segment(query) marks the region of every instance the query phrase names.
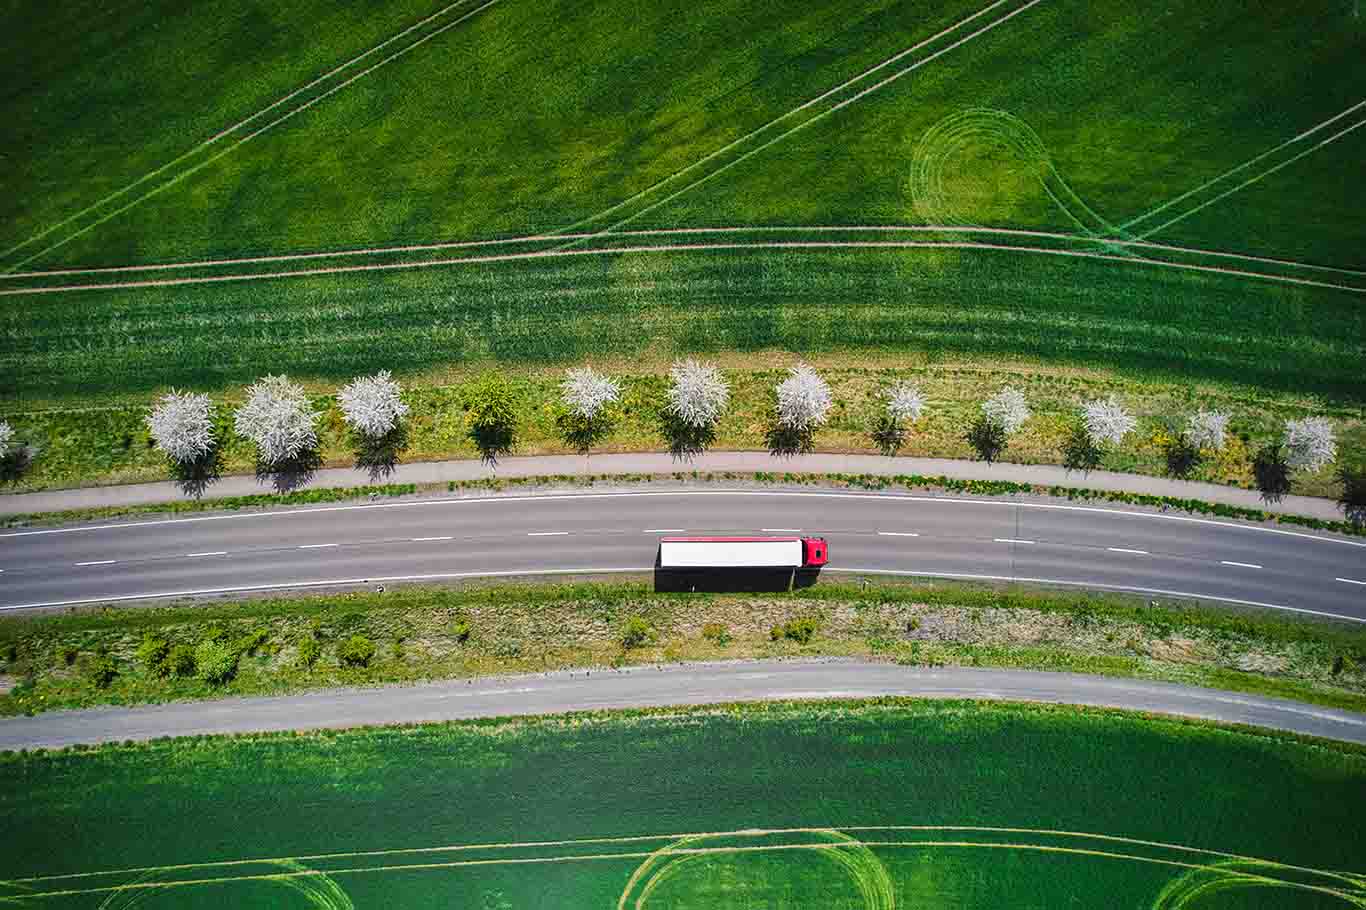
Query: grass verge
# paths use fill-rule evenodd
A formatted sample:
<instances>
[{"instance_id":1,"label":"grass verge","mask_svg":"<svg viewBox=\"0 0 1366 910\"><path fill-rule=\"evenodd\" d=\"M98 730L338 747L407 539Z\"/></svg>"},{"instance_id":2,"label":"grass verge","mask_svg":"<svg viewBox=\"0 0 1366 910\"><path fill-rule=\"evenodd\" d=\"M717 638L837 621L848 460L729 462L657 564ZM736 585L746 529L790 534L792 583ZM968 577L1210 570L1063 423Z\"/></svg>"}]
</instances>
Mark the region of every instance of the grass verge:
<instances>
[{"instance_id":1,"label":"grass verge","mask_svg":"<svg viewBox=\"0 0 1366 910\"><path fill-rule=\"evenodd\" d=\"M825 584L784 595L659 594L643 583L504 585L451 588L401 587L390 591L258 599L129 610L103 609L0 621L0 655L6 662L0 713L255 694L273 694L343 685L389 683L571 668L696 660L825 655L871 657L918 665L992 666L1071 671L1171 681L1288 698L1352 710L1366 710L1366 631L1351 627L1136 598L934 583ZM227 665L219 680L206 668Z\"/></svg>"}]
</instances>

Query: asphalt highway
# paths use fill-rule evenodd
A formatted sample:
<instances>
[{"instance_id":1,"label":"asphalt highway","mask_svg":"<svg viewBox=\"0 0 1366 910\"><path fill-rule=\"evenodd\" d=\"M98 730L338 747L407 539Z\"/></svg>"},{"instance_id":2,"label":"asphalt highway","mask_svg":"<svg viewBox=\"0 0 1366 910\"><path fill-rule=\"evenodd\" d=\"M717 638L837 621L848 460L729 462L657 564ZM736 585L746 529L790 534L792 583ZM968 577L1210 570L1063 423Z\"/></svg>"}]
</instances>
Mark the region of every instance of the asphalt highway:
<instances>
[{"instance_id":1,"label":"asphalt highway","mask_svg":"<svg viewBox=\"0 0 1366 910\"><path fill-rule=\"evenodd\" d=\"M796 533L827 536L832 557L825 574L886 572L971 579L1014 579L1147 593L1155 597L1192 597L1323 614L1366 622L1366 541L1170 514L1061 504L915 495L710 489L430 499L212 515L0 534L0 610L265 590L539 573L649 572L654 565L659 537L669 534Z\"/></svg>"},{"instance_id":2,"label":"asphalt highway","mask_svg":"<svg viewBox=\"0 0 1366 910\"><path fill-rule=\"evenodd\" d=\"M962 668L926 669L850 660L802 660L705 663L552 673L394 687L321 691L297 696L234 699L49 713L0 720L0 750L32 749L162 737L348 727L574 711L770 700L859 698L891 695L927 698L965 698L1060 703L1119 708L1252 725L1366 744L1366 715L1281 700L1160 683L1060 673Z\"/></svg>"}]
</instances>

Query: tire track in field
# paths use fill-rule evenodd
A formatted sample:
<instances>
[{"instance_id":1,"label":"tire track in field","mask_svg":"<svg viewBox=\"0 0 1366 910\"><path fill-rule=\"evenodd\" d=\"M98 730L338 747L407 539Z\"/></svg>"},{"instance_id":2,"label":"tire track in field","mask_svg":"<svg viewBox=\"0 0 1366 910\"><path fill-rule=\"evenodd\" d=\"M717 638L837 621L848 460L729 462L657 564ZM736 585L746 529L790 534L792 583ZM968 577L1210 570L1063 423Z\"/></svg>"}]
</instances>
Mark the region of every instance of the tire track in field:
<instances>
[{"instance_id":1,"label":"tire track in field","mask_svg":"<svg viewBox=\"0 0 1366 910\"><path fill-rule=\"evenodd\" d=\"M1312 126L1293 137L1169 200L1119 225L1117 231L1128 231L1169 209L1229 179L1327 128L1337 122L1366 108L1366 100L1362 100L1331 117ZM1259 180L1352 131L1366 122L1361 121L1319 143L1290 159L1185 212L1155 228L1145 230L1137 235L1140 239L1149 236Z\"/></svg>"},{"instance_id":2,"label":"tire track in field","mask_svg":"<svg viewBox=\"0 0 1366 910\"><path fill-rule=\"evenodd\" d=\"M909 225L886 224L882 225L768 225L665 228L619 231L608 236L613 238L752 233L941 233L1034 238L1169 252L1198 257L1220 258L1288 268L1366 277L1366 271L1306 262L1139 240L1100 239L1093 236L1038 230L938 224ZM575 234L537 234L480 240L438 242L382 247L374 247L137 265L60 269L0 274L0 281L231 267L241 265L349 258L407 253L555 242L567 239L589 239L601 236L597 231Z\"/></svg>"},{"instance_id":3,"label":"tire track in field","mask_svg":"<svg viewBox=\"0 0 1366 910\"><path fill-rule=\"evenodd\" d=\"M566 226L552 233L566 234L621 210L659 190L713 160L737 148L784 121L813 107L960 29L1005 4L1007 0L996 1L933 35L905 49L762 125L622 201L595 214ZM680 191L684 192L758 151L875 90L1001 23L1043 0L1032 0L1029 3L938 52L899 71L831 108L819 112L811 119L771 140ZM600 232L606 233L679 195L675 194Z\"/></svg>"},{"instance_id":4,"label":"tire track in field","mask_svg":"<svg viewBox=\"0 0 1366 910\"><path fill-rule=\"evenodd\" d=\"M13 288L0 290L0 297L41 295L68 292L104 290L128 290L374 272L590 256L617 255L629 253L665 253L763 250L898 249L950 249L1007 252L1123 263L1131 265L1171 269L1365 294L1366 287L1266 272L1089 251L973 241L826 241L805 241L716 242L680 244L607 246L571 249L560 247L546 250L391 263L380 263L265 272L117 282ZM592 239L610 240L621 236L604 237L592 234Z\"/></svg>"},{"instance_id":5,"label":"tire track in field","mask_svg":"<svg viewBox=\"0 0 1366 910\"><path fill-rule=\"evenodd\" d=\"M206 159L178 172L168 180L128 202L102 214L89 223L8 267L5 271L13 271L58 249L119 215L166 190L294 116L306 110L383 66L404 55L499 2L499 0L486 0L481 5L428 33L361 71L235 141ZM318 86L364 58L472 0L457 0L443 9L280 99L113 193L0 255L4 259L41 238L87 215L98 214L100 209L151 179L166 172L299 95Z\"/></svg>"}]
</instances>

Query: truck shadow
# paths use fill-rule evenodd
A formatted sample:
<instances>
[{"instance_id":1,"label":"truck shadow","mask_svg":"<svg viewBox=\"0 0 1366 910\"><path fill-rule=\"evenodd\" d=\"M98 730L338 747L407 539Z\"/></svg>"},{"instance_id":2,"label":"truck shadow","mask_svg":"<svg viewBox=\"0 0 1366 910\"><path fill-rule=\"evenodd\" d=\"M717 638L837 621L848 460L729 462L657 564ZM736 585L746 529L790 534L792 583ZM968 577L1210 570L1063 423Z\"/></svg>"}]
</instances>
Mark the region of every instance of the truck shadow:
<instances>
[{"instance_id":1,"label":"truck shadow","mask_svg":"<svg viewBox=\"0 0 1366 910\"><path fill-rule=\"evenodd\" d=\"M654 571L654 587L656 592L753 593L777 593L815 585L821 571L817 568L709 568L665 569L656 564Z\"/></svg>"}]
</instances>

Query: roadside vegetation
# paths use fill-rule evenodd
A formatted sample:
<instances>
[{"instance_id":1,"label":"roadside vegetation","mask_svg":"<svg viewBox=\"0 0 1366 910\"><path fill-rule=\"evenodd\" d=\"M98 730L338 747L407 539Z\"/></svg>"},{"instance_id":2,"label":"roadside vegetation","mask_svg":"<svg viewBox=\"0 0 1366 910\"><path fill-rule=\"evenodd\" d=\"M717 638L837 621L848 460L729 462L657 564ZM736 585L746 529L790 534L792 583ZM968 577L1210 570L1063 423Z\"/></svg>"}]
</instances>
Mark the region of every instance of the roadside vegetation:
<instances>
[{"instance_id":1,"label":"roadside vegetation","mask_svg":"<svg viewBox=\"0 0 1366 910\"><path fill-rule=\"evenodd\" d=\"M1366 629L1262 613L1237 612L1168 601L931 583L890 584L873 578L862 583L825 583L785 595L662 594L641 583L488 586L463 588L400 587L386 591L90 611L0 620L1 712L14 713L73 707L286 692L327 687L676 661L825 655L870 657L923 666L994 666L1059 670L1166 680L1289 698L1366 711Z\"/></svg>"}]
</instances>

